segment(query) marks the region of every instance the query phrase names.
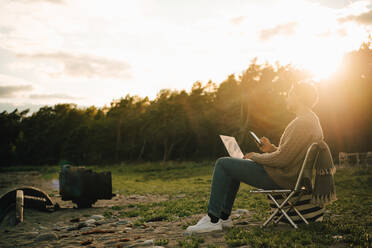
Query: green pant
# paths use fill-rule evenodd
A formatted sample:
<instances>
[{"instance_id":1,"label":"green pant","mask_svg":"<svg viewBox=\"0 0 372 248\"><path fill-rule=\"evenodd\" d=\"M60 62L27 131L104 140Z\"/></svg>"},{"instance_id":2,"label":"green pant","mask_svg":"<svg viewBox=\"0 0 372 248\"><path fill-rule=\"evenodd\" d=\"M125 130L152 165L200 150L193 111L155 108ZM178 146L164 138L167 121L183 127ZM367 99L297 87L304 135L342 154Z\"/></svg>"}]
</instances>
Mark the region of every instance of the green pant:
<instances>
[{"instance_id":1,"label":"green pant","mask_svg":"<svg viewBox=\"0 0 372 248\"><path fill-rule=\"evenodd\" d=\"M266 172L263 166L249 159L241 159L228 157L218 158L215 164L212 181L210 198L208 206L208 212L217 217L220 218L221 211L229 216L231 213L232 207L241 182L242 182L260 189L278 189L280 188L269 176Z\"/></svg>"}]
</instances>

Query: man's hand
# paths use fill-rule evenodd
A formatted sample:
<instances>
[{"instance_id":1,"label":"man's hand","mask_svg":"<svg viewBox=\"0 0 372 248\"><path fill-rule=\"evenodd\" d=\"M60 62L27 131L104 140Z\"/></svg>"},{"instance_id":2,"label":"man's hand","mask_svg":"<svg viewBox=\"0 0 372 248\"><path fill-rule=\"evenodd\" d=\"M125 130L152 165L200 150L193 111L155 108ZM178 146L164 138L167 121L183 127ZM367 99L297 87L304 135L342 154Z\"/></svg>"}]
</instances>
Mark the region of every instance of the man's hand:
<instances>
[{"instance_id":1,"label":"man's hand","mask_svg":"<svg viewBox=\"0 0 372 248\"><path fill-rule=\"evenodd\" d=\"M263 152L265 153L272 152L276 151L277 148L272 144L271 143L269 139L265 137L261 137L263 138L260 138L260 140L263 145L259 146L259 149Z\"/></svg>"},{"instance_id":2,"label":"man's hand","mask_svg":"<svg viewBox=\"0 0 372 248\"><path fill-rule=\"evenodd\" d=\"M250 153L245 154L243 158L244 159L250 159L252 156L254 152L250 152Z\"/></svg>"}]
</instances>

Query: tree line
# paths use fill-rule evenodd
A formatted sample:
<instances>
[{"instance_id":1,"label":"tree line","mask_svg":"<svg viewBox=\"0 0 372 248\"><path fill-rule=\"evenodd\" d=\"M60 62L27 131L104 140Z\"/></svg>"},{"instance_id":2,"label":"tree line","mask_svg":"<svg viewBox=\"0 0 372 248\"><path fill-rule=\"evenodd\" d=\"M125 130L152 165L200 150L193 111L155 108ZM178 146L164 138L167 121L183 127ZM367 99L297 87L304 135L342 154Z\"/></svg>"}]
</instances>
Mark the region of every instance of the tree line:
<instances>
[{"instance_id":1,"label":"tree line","mask_svg":"<svg viewBox=\"0 0 372 248\"><path fill-rule=\"evenodd\" d=\"M93 106L86 108L80 108L75 104L66 103L43 107L31 114L27 111L0 112L0 164L4 166L20 164L55 164L64 158L76 164L107 164L128 161L193 160L215 159L220 156L228 155L218 135L223 134L236 137L244 152L259 151L248 135L248 130L252 130L259 136L266 136L276 145L285 127L295 116L287 111L285 104L286 95L292 83L311 77L309 74L290 65L268 64L260 64L254 59L246 70L239 75L229 75L220 85L210 81L205 84L196 81L190 90L161 90L153 101L148 98L128 95L111 102L110 106L99 108ZM320 118L325 137L336 159L339 151L372 151L372 55L371 42L364 42L359 49L346 54L338 71L330 78L317 84L320 95L320 101L314 110Z\"/></svg>"}]
</instances>

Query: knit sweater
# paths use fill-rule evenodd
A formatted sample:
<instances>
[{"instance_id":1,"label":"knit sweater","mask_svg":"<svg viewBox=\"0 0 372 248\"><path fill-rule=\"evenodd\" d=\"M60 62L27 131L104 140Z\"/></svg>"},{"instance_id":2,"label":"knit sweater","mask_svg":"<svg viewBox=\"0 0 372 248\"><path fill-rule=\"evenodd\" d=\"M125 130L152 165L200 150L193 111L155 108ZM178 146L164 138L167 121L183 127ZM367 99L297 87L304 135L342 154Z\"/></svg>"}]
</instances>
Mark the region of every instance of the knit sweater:
<instances>
[{"instance_id":1,"label":"knit sweater","mask_svg":"<svg viewBox=\"0 0 372 248\"><path fill-rule=\"evenodd\" d=\"M313 112L309 112L298 116L288 124L280 139L279 145L275 151L270 153L253 153L251 160L263 165L266 171L276 184L282 188L290 189L294 188L300 168L304 160L308 148L312 143L323 139L323 132L317 115Z\"/></svg>"}]
</instances>

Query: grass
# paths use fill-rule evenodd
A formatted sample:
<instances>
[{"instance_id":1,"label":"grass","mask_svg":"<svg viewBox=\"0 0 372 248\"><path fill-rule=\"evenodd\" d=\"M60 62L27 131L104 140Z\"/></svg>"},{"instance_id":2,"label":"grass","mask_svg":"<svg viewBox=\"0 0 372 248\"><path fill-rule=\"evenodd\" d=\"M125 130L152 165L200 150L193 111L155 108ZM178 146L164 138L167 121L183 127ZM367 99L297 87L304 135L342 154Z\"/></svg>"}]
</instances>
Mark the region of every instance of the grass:
<instances>
[{"instance_id":1,"label":"grass","mask_svg":"<svg viewBox=\"0 0 372 248\"><path fill-rule=\"evenodd\" d=\"M169 240L167 239L158 239L154 241L154 245L157 246L167 245L169 242Z\"/></svg>"},{"instance_id":2,"label":"grass","mask_svg":"<svg viewBox=\"0 0 372 248\"><path fill-rule=\"evenodd\" d=\"M256 228L246 229L238 228L234 228L228 231L225 238L230 247L248 244L253 247L327 247L335 245L344 245L350 247L371 247L372 225L372 217L371 213L372 209L372 167L368 168L345 168L339 169L335 176L337 194L338 200L331 205L327 206L329 213L324 221L320 223L311 223L309 226L301 225L298 230L281 230L274 227L270 227L266 229Z\"/></svg>"},{"instance_id":3,"label":"grass","mask_svg":"<svg viewBox=\"0 0 372 248\"><path fill-rule=\"evenodd\" d=\"M231 247L246 245L253 247L327 247L331 246L346 247L371 247L372 223L372 167L362 168L339 168L335 176L338 201L327 207L327 213L323 222L300 226L298 230L273 227L262 229L258 227L233 228L225 233L226 243ZM105 212L106 217L115 213L122 217L136 217L135 225L139 226L146 222L155 221L164 221L185 220L184 228L191 224L184 218L197 214L205 213L207 208L211 179L213 171L213 162L169 162L163 163L128 164L113 166L86 166L95 171L112 171L113 193L144 195L148 194L155 195L167 195L170 200L160 202L144 203L115 206ZM242 184L233 208L243 208L254 211L254 215L246 221L256 221L262 222L267 216L269 212L269 205L264 196L248 194L250 187ZM205 244L202 238L188 237L178 242L179 247L216 247L211 244ZM59 166L50 166L48 167L32 167L32 170L38 170L45 179L58 178ZM1 168L0 172L6 170L30 170L30 167L17 167L13 168ZM165 244L169 240L158 240L159 244Z\"/></svg>"},{"instance_id":4,"label":"grass","mask_svg":"<svg viewBox=\"0 0 372 248\"><path fill-rule=\"evenodd\" d=\"M204 242L204 239L202 237L198 237L190 236L192 237L187 237L187 238L183 240L178 242L178 246L180 247L187 248L199 248L201 244L205 243Z\"/></svg>"}]
</instances>

